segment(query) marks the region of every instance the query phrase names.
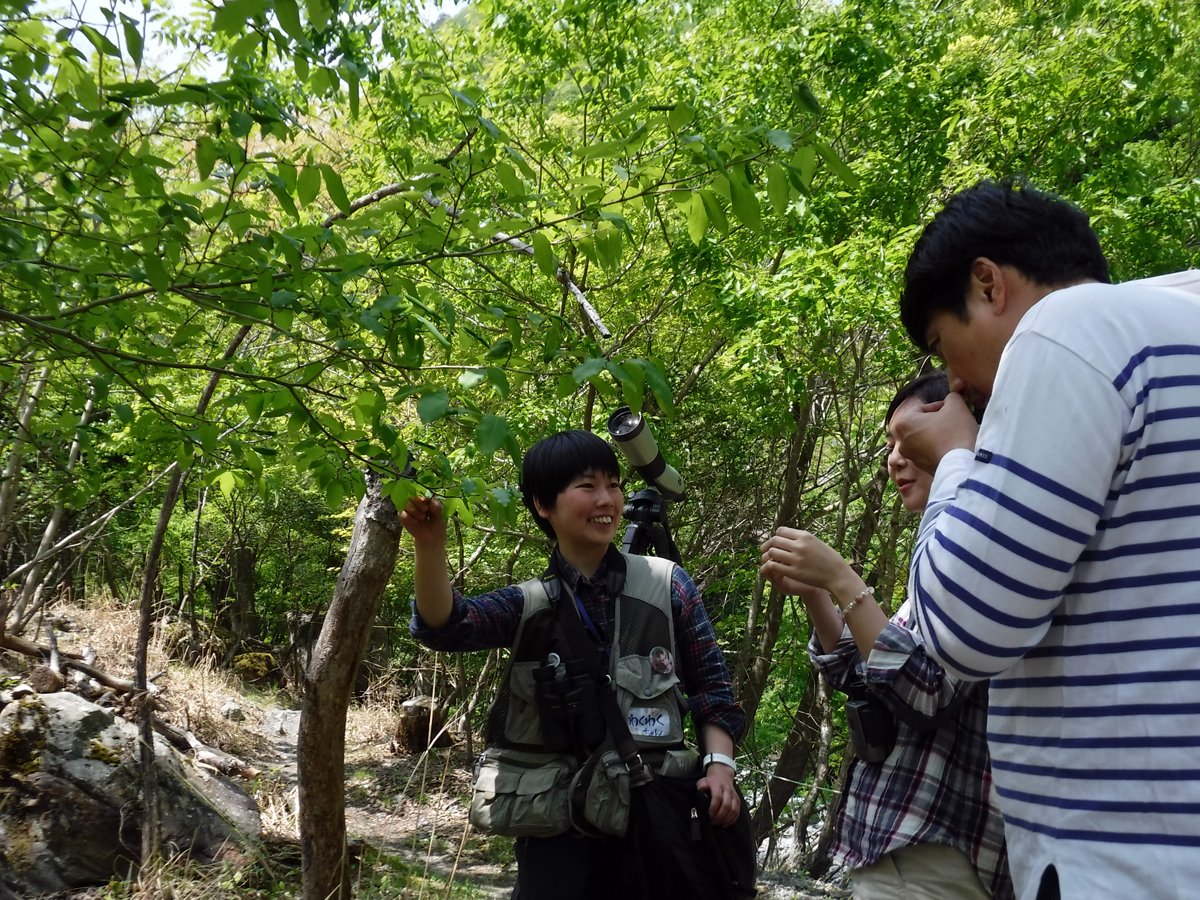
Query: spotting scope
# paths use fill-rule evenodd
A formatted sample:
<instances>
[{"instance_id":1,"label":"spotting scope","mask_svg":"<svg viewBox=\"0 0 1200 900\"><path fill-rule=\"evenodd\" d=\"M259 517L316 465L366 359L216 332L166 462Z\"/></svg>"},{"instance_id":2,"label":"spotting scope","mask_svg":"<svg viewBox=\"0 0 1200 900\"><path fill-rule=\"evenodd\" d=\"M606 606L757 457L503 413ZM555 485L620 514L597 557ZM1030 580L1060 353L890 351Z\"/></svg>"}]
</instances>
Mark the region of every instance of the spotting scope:
<instances>
[{"instance_id":1,"label":"spotting scope","mask_svg":"<svg viewBox=\"0 0 1200 900\"><path fill-rule=\"evenodd\" d=\"M667 514L667 502L685 499L685 490L680 474L665 461L647 424L641 415L632 413L628 406L621 406L610 416L607 425L608 431L629 463L647 483L648 487L629 495L622 513L628 524L622 542L623 552L641 555L651 552L679 563L682 559L672 537Z\"/></svg>"},{"instance_id":2,"label":"spotting scope","mask_svg":"<svg viewBox=\"0 0 1200 900\"><path fill-rule=\"evenodd\" d=\"M684 499L685 491L681 475L667 463L658 448L654 437L642 414L633 414L628 406L621 406L610 415L607 424L607 430L632 467L637 471L650 487L657 489L665 500L676 501Z\"/></svg>"}]
</instances>

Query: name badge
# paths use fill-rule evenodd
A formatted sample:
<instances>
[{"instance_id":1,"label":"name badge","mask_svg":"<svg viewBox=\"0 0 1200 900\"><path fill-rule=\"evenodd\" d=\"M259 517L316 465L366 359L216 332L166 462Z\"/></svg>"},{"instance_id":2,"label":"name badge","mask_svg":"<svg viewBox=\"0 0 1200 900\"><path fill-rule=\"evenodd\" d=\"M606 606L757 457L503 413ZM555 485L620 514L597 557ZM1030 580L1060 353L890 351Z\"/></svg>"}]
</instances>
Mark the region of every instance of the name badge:
<instances>
[{"instance_id":1,"label":"name badge","mask_svg":"<svg viewBox=\"0 0 1200 900\"><path fill-rule=\"evenodd\" d=\"M665 709L636 707L629 710L627 724L631 734L646 737L665 737L669 735L671 726L669 712Z\"/></svg>"}]
</instances>

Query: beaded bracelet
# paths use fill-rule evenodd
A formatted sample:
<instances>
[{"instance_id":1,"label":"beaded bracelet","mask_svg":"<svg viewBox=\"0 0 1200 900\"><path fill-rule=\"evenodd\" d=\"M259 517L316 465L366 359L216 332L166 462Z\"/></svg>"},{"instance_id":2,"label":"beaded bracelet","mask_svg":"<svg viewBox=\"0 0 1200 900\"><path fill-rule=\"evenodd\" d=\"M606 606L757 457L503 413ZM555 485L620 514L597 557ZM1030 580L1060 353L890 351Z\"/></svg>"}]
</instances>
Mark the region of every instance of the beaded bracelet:
<instances>
[{"instance_id":1,"label":"beaded bracelet","mask_svg":"<svg viewBox=\"0 0 1200 900\"><path fill-rule=\"evenodd\" d=\"M867 587L859 593L844 607L839 610L843 619L853 609L868 596L874 597L875 590L873 587Z\"/></svg>"}]
</instances>

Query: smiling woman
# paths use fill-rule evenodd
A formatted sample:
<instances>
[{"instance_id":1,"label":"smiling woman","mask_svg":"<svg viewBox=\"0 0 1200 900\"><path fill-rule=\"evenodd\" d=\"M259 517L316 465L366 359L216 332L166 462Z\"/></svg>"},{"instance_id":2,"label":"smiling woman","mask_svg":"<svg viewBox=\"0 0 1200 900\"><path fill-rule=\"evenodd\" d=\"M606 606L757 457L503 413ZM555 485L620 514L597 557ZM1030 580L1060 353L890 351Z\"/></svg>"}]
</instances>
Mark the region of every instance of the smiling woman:
<instances>
[{"instance_id":1,"label":"smiling woman","mask_svg":"<svg viewBox=\"0 0 1200 900\"><path fill-rule=\"evenodd\" d=\"M537 525L558 542L544 576L470 598L453 591L447 574L443 510L439 500L413 498L400 518L414 540L415 596L412 634L429 648L451 651L511 647L509 666L488 716L486 750L474 774L471 822L482 830L515 837L520 898L639 896L663 871L646 871L646 857L627 854L626 832L649 820L632 812L629 789L644 767L681 779L686 792L703 792L691 814L728 827L741 815L749 828L734 782L734 741L745 731L746 717L734 700L732 681L696 587L684 570L670 560L618 552L613 544L623 505L618 460L612 448L591 432L575 430L554 434L531 447L522 460L522 495ZM707 754L703 759L684 744L683 719L690 713Z\"/></svg>"}]
</instances>

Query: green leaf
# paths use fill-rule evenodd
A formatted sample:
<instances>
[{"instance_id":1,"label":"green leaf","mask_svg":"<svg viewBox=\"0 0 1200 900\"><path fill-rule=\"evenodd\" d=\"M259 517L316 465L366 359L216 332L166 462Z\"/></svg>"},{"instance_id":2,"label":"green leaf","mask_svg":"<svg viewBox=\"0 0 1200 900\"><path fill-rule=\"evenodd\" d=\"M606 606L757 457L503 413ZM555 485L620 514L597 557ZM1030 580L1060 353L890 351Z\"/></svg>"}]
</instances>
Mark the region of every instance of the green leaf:
<instances>
[{"instance_id":1,"label":"green leaf","mask_svg":"<svg viewBox=\"0 0 1200 900\"><path fill-rule=\"evenodd\" d=\"M806 145L799 148L792 160L792 165L800 170L801 178L805 188L811 187L812 178L815 172L817 161L817 154L813 146Z\"/></svg>"},{"instance_id":2,"label":"green leaf","mask_svg":"<svg viewBox=\"0 0 1200 900\"><path fill-rule=\"evenodd\" d=\"M246 137L250 132L254 123L253 119L248 115L239 111L232 111L229 115L228 120L230 133L235 137L240 138Z\"/></svg>"},{"instance_id":3,"label":"green leaf","mask_svg":"<svg viewBox=\"0 0 1200 900\"><path fill-rule=\"evenodd\" d=\"M687 211L687 226L688 232L694 244L700 244L707 230L709 223L706 206L702 197L697 194L692 194Z\"/></svg>"},{"instance_id":4,"label":"green leaf","mask_svg":"<svg viewBox=\"0 0 1200 900\"><path fill-rule=\"evenodd\" d=\"M559 377L556 387L556 397L559 399L565 399L576 391L578 384L571 373L565 373Z\"/></svg>"},{"instance_id":5,"label":"green leaf","mask_svg":"<svg viewBox=\"0 0 1200 900\"><path fill-rule=\"evenodd\" d=\"M674 417L674 406L673 395L666 379L661 370L654 361L642 359L627 360L627 364L632 363L641 367L645 374L646 380L660 407L669 418Z\"/></svg>"},{"instance_id":6,"label":"green leaf","mask_svg":"<svg viewBox=\"0 0 1200 900\"><path fill-rule=\"evenodd\" d=\"M710 224L718 230L723 236L729 233L729 224L724 212L720 205L715 192L705 188L699 192L705 207Z\"/></svg>"},{"instance_id":7,"label":"green leaf","mask_svg":"<svg viewBox=\"0 0 1200 900\"><path fill-rule=\"evenodd\" d=\"M119 59L121 55L120 50L111 40L97 31L94 27L85 24L80 26L80 30L99 53Z\"/></svg>"},{"instance_id":8,"label":"green leaf","mask_svg":"<svg viewBox=\"0 0 1200 900\"><path fill-rule=\"evenodd\" d=\"M691 123L695 115L695 110L687 104L681 102L672 109L668 115L668 124L673 131L677 132Z\"/></svg>"},{"instance_id":9,"label":"green leaf","mask_svg":"<svg viewBox=\"0 0 1200 900\"><path fill-rule=\"evenodd\" d=\"M814 116L821 116L821 104L807 83L801 82L794 86L794 94L797 101L805 110Z\"/></svg>"},{"instance_id":10,"label":"green leaf","mask_svg":"<svg viewBox=\"0 0 1200 900\"><path fill-rule=\"evenodd\" d=\"M729 179L731 198L731 204L734 214L746 227L755 232L760 232L762 227L759 203L753 191L737 174Z\"/></svg>"},{"instance_id":11,"label":"green leaf","mask_svg":"<svg viewBox=\"0 0 1200 900\"><path fill-rule=\"evenodd\" d=\"M296 42L305 42L305 36L299 13L298 4L293 0L275 0L274 7L277 19L283 31Z\"/></svg>"},{"instance_id":12,"label":"green leaf","mask_svg":"<svg viewBox=\"0 0 1200 900\"><path fill-rule=\"evenodd\" d=\"M127 50L132 60L140 66L143 56L143 38L138 29L137 22L123 13L121 15L123 31Z\"/></svg>"},{"instance_id":13,"label":"green leaf","mask_svg":"<svg viewBox=\"0 0 1200 900\"><path fill-rule=\"evenodd\" d=\"M329 164L321 164L320 169L323 175L328 194L340 211L344 214L350 214L351 204L343 185L340 175Z\"/></svg>"},{"instance_id":14,"label":"green leaf","mask_svg":"<svg viewBox=\"0 0 1200 900\"><path fill-rule=\"evenodd\" d=\"M499 162L497 166L497 175L505 194L511 198L520 197L527 194L526 187L512 166L505 162Z\"/></svg>"},{"instance_id":15,"label":"green leaf","mask_svg":"<svg viewBox=\"0 0 1200 900\"><path fill-rule=\"evenodd\" d=\"M120 403L113 406L113 414L124 424L128 424L133 421L134 415L131 408L128 404Z\"/></svg>"},{"instance_id":16,"label":"green leaf","mask_svg":"<svg viewBox=\"0 0 1200 900\"><path fill-rule=\"evenodd\" d=\"M581 384L591 378L599 374L605 370L607 366L607 360L603 358L591 358L586 360L575 368L572 373L575 384Z\"/></svg>"},{"instance_id":17,"label":"green leaf","mask_svg":"<svg viewBox=\"0 0 1200 900\"><path fill-rule=\"evenodd\" d=\"M217 480L220 489L225 498L229 498L237 485L236 478L233 472L226 471L221 473Z\"/></svg>"},{"instance_id":18,"label":"green leaf","mask_svg":"<svg viewBox=\"0 0 1200 900\"><path fill-rule=\"evenodd\" d=\"M491 455L513 436L507 423L503 418L490 414L483 416L475 433L475 443L478 450L485 455Z\"/></svg>"},{"instance_id":19,"label":"green leaf","mask_svg":"<svg viewBox=\"0 0 1200 900\"><path fill-rule=\"evenodd\" d=\"M625 401L634 413L638 413L642 410L645 384L645 372L639 365L621 365L610 361L607 367L609 371L621 385Z\"/></svg>"},{"instance_id":20,"label":"green leaf","mask_svg":"<svg viewBox=\"0 0 1200 900\"><path fill-rule=\"evenodd\" d=\"M157 255L147 254L142 261L148 282L157 290L165 292L171 287L171 280L162 261Z\"/></svg>"},{"instance_id":21,"label":"green leaf","mask_svg":"<svg viewBox=\"0 0 1200 900\"><path fill-rule=\"evenodd\" d=\"M230 35L234 35L243 32L246 22L254 17L265 13L268 8L268 0L230 0L217 10L213 19L213 25L215 29Z\"/></svg>"},{"instance_id":22,"label":"green leaf","mask_svg":"<svg viewBox=\"0 0 1200 900\"><path fill-rule=\"evenodd\" d=\"M214 168L217 157L217 148L213 140L207 135L203 135L196 141L195 152L196 164L201 180L207 179Z\"/></svg>"},{"instance_id":23,"label":"green leaf","mask_svg":"<svg viewBox=\"0 0 1200 900\"><path fill-rule=\"evenodd\" d=\"M437 342L447 350L451 349L452 345L450 340L442 334L440 330L428 319L414 312L412 316L423 325L433 336Z\"/></svg>"},{"instance_id":24,"label":"green leaf","mask_svg":"<svg viewBox=\"0 0 1200 900\"><path fill-rule=\"evenodd\" d=\"M767 141L773 146L781 150L786 151L791 149L793 145L793 140L792 136L788 131L779 129L771 129L766 132Z\"/></svg>"},{"instance_id":25,"label":"green leaf","mask_svg":"<svg viewBox=\"0 0 1200 900\"><path fill-rule=\"evenodd\" d=\"M469 527L474 524L474 514L470 506L467 502L460 498L449 498L444 501L444 517L447 522L453 515L457 513L465 525Z\"/></svg>"},{"instance_id":26,"label":"green leaf","mask_svg":"<svg viewBox=\"0 0 1200 900\"><path fill-rule=\"evenodd\" d=\"M308 21L317 32L324 32L334 11L328 0L306 0L305 4Z\"/></svg>"},{"instance_id":27,"label":"green leaf","mask_svg":"<svg viewBox=\"0 0 1200 900\"><path fill-rule=\"evenodd\" d=\"M507 399L510 392L510 386L505 372L501 369L497 367L488 367L486 371L486 376L488 380L494 387L501 399Z\"/></svg>"},{"instance_id":28,"label":"green leaf","mask_svg":"<svg viewBox=\"0 0 1200 900\"><path fill-rule=\"evenodd\" d=\"M422 423L429 424L445 416L449 408L449 396L447 391L439 390L427 392L420 397L417 403L417 412Z\"/></svg>"},{"instance_id":29,"label":"green leaf","mask_svg":"<svg viewBox=\"0 0 1200 900\"><path fill-rule=\"evenodd\" d=\"M304 166L300 171L297 178L296 198L301 207L307 207L312 203L320 192L321 180L320 168L316 166Z\"/></svg>"},{"instance_id":30,"label":"green leaf","mask_svg":"<svg viewBox=\"0 0 1200 900\"><path fill-rule=\"evenodd\" d=\"M513 353L513 341L508 338L501 338L494 343L485 354L485 359L491 360L508 358Z\"/></svg>"},{"instance_id":31,"label":"green leaf","mask_svg":"<svg viewBox=\"0 0 1200 900\"><path fill-rule=\"evenodd\" d=\"M257 394L245 395L241 398L244 406L251 421L256 422L260 419L264 408L265 402L268 396L267 394L259 393Z\"/></svg>"},{"instance_id":32,"label":"green leaf","mask_svg":"<svg viewBox=\"0 0 1200 900\"><path fill-rule=\"evenodd\" d=\"M459 377L458 381L461 387L468 390L472 389L476 387L487 379L487 369L472 369L463 372Z\"/></svg>"},{"instance_id":33,"label":"green leaf","mask_svg":"<svg viewBox=\"0 0 1200 900\"><path fill-rule=\"evenodd\" d=\"M555 358L562 344L562 331L560 326L556 322L548 331L542 346L542 356L543 362L548 362Z\"/></svg>"},{"instance_id":34,"label":"green leaf","mask_svg":"<svg viewBox=\"0 0 1200 900\"><path fill-rule=\"evenodd\" d=\"M332 480L325 486L327 503L331 510L337 511L342 507L345 497L345 489L341 482L337 480Z\"/></svg>"},{"instance_id":35,"label":"green leaf","mask_svg":"<svg viewBox=\"0 0 1200 900\"><path fill-rule=\"evenodd\" d=\"M772 164L767 171L767 178L768 196L772 207L777 215L782 216L786 214L790 198L790 188L786 172L780 164Z\"/></svg>"},{"instance_id":36,"label":"green leaf","mask_svg":"<svg viewBox=\"0 0 1200 900\"><path fill-rule=\"evenodd\" d=\"M826 162L837 177L848 187L856 190L859 186L859 179L847 165L840 159L832 148L823 143L818 142L814 145L816 150Z\"/></svg>"},{"instance_id":37,"label":"green leaf","mask_svg":"<svg viewBox=\"0 0 1200 900\"><path fill-rule=\"evenodd\" d=\"M558 270L558 264L549 239L540 231L534 233L531 239L531 243L534 251L534 261L546 277L555 278Z\"/></svg>"}]
</instances>

